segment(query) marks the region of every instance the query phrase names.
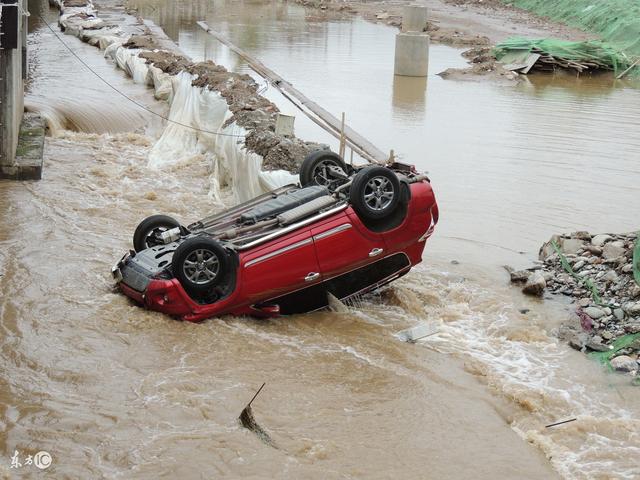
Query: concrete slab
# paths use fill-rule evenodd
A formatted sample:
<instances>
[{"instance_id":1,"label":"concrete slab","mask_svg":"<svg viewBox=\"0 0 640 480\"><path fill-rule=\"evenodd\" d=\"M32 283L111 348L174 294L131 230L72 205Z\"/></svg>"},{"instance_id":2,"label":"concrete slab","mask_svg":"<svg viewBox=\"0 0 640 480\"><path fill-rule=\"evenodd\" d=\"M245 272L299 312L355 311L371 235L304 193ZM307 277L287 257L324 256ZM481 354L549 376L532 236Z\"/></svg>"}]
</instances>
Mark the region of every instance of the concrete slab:
<instances>
[{"instance_id":1,"label":"concrete slab","mask_svg":"<svg viewBox=\"0 0 640 480\"><path fill-rule=\"evenodd\" d=\"M13 164L8 166L0 166L0 178L6 179L23 180L40 180L42 176L45 129L45 122L40 116L34 113L25 113L20 128L15 160Z\"/></svg>"}]
</instances>

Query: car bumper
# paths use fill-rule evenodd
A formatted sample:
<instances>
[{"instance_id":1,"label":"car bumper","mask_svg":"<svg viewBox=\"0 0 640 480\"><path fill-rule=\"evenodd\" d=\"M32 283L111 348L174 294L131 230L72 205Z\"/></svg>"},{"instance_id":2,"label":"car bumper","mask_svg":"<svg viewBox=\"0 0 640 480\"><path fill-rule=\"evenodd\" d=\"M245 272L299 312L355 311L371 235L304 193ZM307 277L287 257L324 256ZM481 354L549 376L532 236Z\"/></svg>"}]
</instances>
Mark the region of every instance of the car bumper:
<instances>
[{"instance_id":1,"label":"car bumper","mask_svg":"<svg viewBox=\"0 0 640 480\"><path fill-rule=\"evenodd\" d=\"M161 279L155 278L149 273L140 268L133 265L131 259L131 254L126 254L112 269L112 274L121 292L139 304L149 309L175 316L186 317L193 313L198 306L188 295L181 286L177 279Z\"/></svg>"}]
</instances>

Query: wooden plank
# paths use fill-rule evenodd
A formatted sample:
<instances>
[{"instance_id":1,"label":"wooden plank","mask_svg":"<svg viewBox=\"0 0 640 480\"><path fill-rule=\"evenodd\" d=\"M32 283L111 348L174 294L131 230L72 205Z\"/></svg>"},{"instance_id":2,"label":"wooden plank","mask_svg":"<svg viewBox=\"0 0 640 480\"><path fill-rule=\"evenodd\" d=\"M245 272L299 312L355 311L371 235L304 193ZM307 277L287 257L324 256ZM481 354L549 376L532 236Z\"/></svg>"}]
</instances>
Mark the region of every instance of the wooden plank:
<instances>
[{"instance_id":1,"label":"wooden plank","mask_svg":"<svg viewBox=\"0 0 640 480\"><path fill-rule=\"evenodd\" d=\"M518 71L523 69L527 67L527 65L523 63L524 64L520 64L514 63L513 64L509 64L503 65L503 67L505 70L514 71Z\"/></svg>"},{"instance_id":2,"label":"wooden plank","mask_svg":"<svg viewBox=\"0 0 640 480\"><path fill-rule=\"evenodd\" d=\"M292 101L288 95L298 100L301 105L293 103L317 124L321 126L340 141L342 129L341 121L326 110L309 99L278 74L234 44L227 38L209 27L206 22L198 21L197 23L202 29L228 47L246 61L254 71L271 82L274 87L286 94L285 97ZM389 157L365 138L345 124L344 131L345 143L364 158L375 163L385 164ZM310 112L320 118L314 119Z\"/></svg>"},{"instance_id":3,"label":"wooden plank","mask_svg":"<svg viewBox=\"0 0 640 480\"><path fill-rule=\"evenodd\" d=\"M532 68L540 58L542 56L538 53L531 53L525 62L526 66L522 69L522 73L527 74Z\"/></svg>"},{"instance_id":4,"label":"wooden plank","mask_svg":"<svg viewBox=\"0 0 640 480\"><path fill-rule=\"evenodd\" d=\"M638 58L632 65L616 77L616 79L621 79L630 71L639 64L640 64L640 58Z\"/></svg>"}]
</instances>

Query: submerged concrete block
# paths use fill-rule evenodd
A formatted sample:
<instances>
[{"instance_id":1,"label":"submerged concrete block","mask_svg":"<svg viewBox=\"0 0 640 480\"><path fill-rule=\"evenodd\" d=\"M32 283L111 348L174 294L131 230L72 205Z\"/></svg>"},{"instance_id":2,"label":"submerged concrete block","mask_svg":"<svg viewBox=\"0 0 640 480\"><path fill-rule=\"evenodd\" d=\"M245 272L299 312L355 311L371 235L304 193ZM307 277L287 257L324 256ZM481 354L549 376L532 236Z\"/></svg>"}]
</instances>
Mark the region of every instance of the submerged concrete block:
<instances>
[{"instance_id":1,"label":"submerged concrete block","mask_svg":"<svg viewBox=\"0 0 640 480\"><path fill-rule=\"evenodd\" d=\"M425 77L428 73L428 67L430 36L419 33L400 33L396 36L394 73L397 75L419 77Z\"/></svg>"},{"instance_id":2,"label":"submerged concrete block","mask_svg":"<svg viewBox=\"0 0 640 480\"><path fill-rule=\"evenodd\" d=\"M408 5L403 7L402 32L422 32L425 30L428 18L428 10L426 6L416 5Z\"/></svg>"},{"instance_id":3,"label":"submerged concrete block","mask_svg":"<svg viewBox=\"0 0 640 480\"><path fill-rule=\"evenodd\" d=\"M19 180L40 180L42 176L43 155L44 151L45 123L43 119L38 115L34 113L25 113L21 124L16 151L15 160L12 165L4 165L0 166L0 178Z\"/></svg>"}]
</instances>

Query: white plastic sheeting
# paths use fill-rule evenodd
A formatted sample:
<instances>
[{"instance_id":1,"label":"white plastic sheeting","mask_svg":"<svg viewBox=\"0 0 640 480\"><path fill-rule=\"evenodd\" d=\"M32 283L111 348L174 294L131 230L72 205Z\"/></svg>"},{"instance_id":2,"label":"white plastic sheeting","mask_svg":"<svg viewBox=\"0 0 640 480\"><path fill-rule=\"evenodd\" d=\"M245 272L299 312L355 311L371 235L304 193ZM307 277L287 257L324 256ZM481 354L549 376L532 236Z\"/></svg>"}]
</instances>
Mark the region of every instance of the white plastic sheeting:
<instances>
[{"instance_id":1,"label":"white plastic sheeting","mask_svg":"<svg viewBox=\"0 0 640 480\"><path fill-rule=\"evenodd\" d=\"M236 201L244 201L275 188L298 181L298 177L282 170L272 171L262 171L262 157L246 149L244 142L245 130L234 123L222 127L231 115L226 101L218 92L198 87L192 87L194 77L185 71L171 77L172 89L172 98L169 119L175 123L169 123L160 138L153 147L149 157L149 167L160 168L181 163L194 154L204 154L210 159L212 169L211 192L214 197L218 197L219 189L224 186L231 186ZM186 128L181 125L189 125L195 128Z\"/></svg>"},{"instance_id":2,"label":"white plastic sheeting","mask_svg":"<svg viewBox=\"0 0 640 480\"><path fill-rule=\"evenodd\" d=\"M246 149L243 138L247 131L234 123L222 128L231 115L226 101L218 92L204 88L191 86L195 76L186 72L170 75L148 65L138 56L139 50L123 48L121 43L113 43L104 52L137 83L145 84L154 88L156 98L166 98L170 103L169 122L151 151L148 165L152 168L163 168L175 166L186 161L195 155L203 155L211 162L211 192L212 198L219 199L220 188L230 185L236 202L245 201L272 189L298 181L298 177L285 170L262 171L263 157Z\"/></svg>"}]
</instances>

